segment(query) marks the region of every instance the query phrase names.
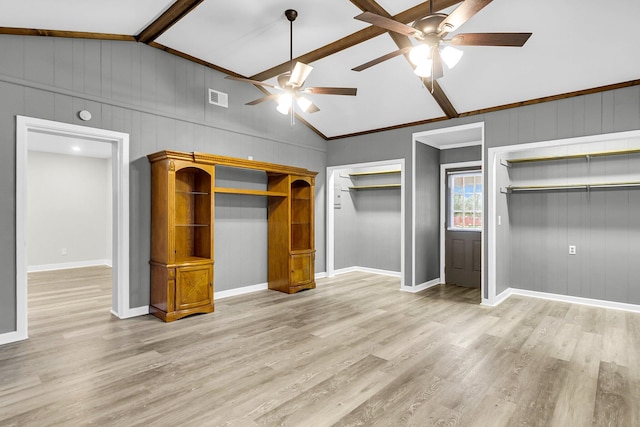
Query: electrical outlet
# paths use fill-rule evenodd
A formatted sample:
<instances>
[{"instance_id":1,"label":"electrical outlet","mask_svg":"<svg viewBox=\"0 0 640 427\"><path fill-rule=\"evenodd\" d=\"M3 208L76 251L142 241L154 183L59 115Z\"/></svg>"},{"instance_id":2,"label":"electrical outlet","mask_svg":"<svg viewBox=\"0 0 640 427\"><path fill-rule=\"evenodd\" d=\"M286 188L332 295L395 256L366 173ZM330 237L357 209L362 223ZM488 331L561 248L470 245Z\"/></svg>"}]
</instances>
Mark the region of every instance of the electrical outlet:
<instances>
[{"instance_id":1,"label":"electrical outlet","mask_svg":"<svg viewBox=\"0 0 640 427\"><path fill-rule=\"evenodd\" d=\"M570 245L569 248L569 254L571 255L575 255L576 253L576 246L574 245Z\"/></svg>"},{"instance_id":2,"label":"electrical outlet","mask_svg":"<svg viewBox=\"0 0 640 427\"><path fill-rule=\"evenodd\" d=\"M62 256L66 256L67 254L67 248L61 248L61 254Z\"/></svg>"}]
</instances>

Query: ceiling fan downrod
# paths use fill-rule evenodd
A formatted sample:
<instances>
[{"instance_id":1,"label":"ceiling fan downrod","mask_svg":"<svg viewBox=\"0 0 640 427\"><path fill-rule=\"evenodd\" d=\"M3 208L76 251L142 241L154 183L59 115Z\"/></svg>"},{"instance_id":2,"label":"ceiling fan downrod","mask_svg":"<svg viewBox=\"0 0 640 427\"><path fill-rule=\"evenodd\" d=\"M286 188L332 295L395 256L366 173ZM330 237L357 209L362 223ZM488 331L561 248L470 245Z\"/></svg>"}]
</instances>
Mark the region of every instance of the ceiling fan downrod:
<instances>
[{"instance_id":1,"label":"ceiling fan downrod","mask_svg":"<svg viewBox=\"0 0 640 427\"><path fill-rule=\"evenodd\" d=\"M298 15L297 11L293 9L287 9L284 14L290 23L290 71L289 75L290 77L293 73L294 66L293 61L293 23L296 19ZM294 126L295 122L294 107L294 100L292 95L292 100L290 110L291 122L291 126Z\"/></svg>"}]
</instances>

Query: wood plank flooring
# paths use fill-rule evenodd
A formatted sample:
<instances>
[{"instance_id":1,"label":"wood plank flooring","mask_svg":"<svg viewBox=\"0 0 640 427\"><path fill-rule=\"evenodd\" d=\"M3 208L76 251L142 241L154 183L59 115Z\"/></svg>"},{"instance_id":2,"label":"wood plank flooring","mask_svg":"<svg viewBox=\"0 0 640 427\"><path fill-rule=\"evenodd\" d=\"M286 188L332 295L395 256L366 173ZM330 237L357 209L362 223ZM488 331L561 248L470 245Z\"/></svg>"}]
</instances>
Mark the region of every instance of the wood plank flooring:
<instances>
[{"instance_id":1,"label":"wood plank flooring","mask_svg":"<svg viewBox=\"0 0 640 427\"><path fill-rule=\"evenodd\" d=\"M478 290L441 285L417 294L399 292L399 279L356 272L320 281L317 289L292 295L263 291L216 301L216 311L166 324L151 316L122 320L111 317L110 269L98 267L29 275L30 340L0 347L0 426L106 425L111 426L157 425L248 426L640 426L640 314L514 296L495 308L480 307Z\"/></svg>"}]
</instances>

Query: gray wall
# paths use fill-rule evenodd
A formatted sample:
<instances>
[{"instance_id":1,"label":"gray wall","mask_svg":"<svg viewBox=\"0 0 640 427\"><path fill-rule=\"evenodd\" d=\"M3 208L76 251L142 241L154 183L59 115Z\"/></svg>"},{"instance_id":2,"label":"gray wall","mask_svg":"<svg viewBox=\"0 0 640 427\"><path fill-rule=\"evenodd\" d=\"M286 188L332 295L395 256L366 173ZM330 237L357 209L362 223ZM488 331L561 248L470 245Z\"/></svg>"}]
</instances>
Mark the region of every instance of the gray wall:
<instances>
[{"instance_id":1,"label":"gray wall","mask_svg":"<svg viewBox=\"0 0 640 427\"><path fill-rule=\"evenodd\" d=\"M415 286L419 285L440 277L440 235L441 229L440 224L440 161L443 152L422 143L416 143L416 177L415 188L416 194L415 257L416 261L415 270Z\"/></svg>"},{"instance_id":2,"label":"gray wall","mask_svg":"<svg viewBox=\"0 0 640 427\"><path fill-rule=\"evenodd\" d=\"M0 35L0 156L5 162L0 174L0 191L3 197L0 207L0 269L4 272L0 287L0 333L15 330L15 214L15 115L22 115L130 133L130 307L146 306L149 297L150 209L150 167L145 155L164 149L205 152L245 158L250 155L257 160L303 167L320 172L316 180L316 272L325 271L324 189L326 162L326 143L301 123L291 127L289 122L269 104L252 107L242 105L262 95L251 85L225 80L222 74L142 44L126 42ZM229 109L206 104L207 87L229 93ZM246 270L248 266L263 263L262 259L236 258L229 256L237 270ZM224 239L230 246L239 245L254 231L254 227L236 227L247 234L232 240ZM81 122L76 113L84 108L94 114L91 122ZM246 278L225 282L225 286L242 285ZM263 242L254 242L261 247L266 246L266 237L262 236ZM251 277L259 283L267 282L266 273L263 279Z\"/></svg>"},{"instance_id":3,"label":"gray wall","mask_svg":"<svg viewBox=\"0 0 640 427\"><path fill-rule=\"evenodd\" d=\"M476 145L474 146L464 147L440 150L440 164L456 163L474 161L480 161L482 158L482 145Z\"/></svg>"},{"instance_id":4,"label":"gray wall","mask_svg":"<svg viewBox=\"0 0 640 427\"><path fill-rule=\"evenodd\" d=\"M485 122L484 169L487 170L487 149L494 147L573 137L640 129L640 86L634 86L609 91L472 116L379 133L329 141L327 158L329 165L333 165L399 158L405 158L407 166L407 178L406 186L407 194L411 194L411 149L412 133L478 122ZM411 269L411 250L410 243L406 243L406 262L405 275L406 283L410 285ZM410 242L411 224L411 200L407 197L406 212L407 242ZM499 263L497 274L498 278L508 278L510 274L508 266ZM486 282L488 256L486 256L483 275ZM487 212L484 225L486 230L488 216L494 213ZM487 251L488 239L485 239L484 251ZM487 194L485 190L484 205L487 206ZM483 187L487 189L487 173Z\"/></svg>"},{"instance_id":5,"label":"gray wall","mask_svg":"<svg viewBox=\"0 0 640 427\"><path fill-rule=\"evenodd\" d=\"M70 264L89 261L102 263L111 261L111 224L112 220L110 187L108 184L111 178L110 161L103 158L94 158L29 151L27 173L28 190L27 205L27 266L34 267L61 264ZM64 255L60 252L63 247L68 252Z\"/></svg>"}]
</instances>

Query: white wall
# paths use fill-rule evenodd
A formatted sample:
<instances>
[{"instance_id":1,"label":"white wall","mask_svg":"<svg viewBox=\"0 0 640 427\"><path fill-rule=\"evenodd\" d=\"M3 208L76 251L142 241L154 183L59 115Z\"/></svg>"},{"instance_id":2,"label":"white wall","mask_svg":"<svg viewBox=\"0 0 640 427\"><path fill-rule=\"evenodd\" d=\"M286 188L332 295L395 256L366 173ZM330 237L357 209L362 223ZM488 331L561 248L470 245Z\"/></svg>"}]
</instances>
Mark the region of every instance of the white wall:
<instances>
[{"instance_id":1,"label":"white wall","mask_svg":"<svg viewBox=\"0 0 640 427\"><path fill-rule=\"evenodd\" d=\"M99 264L111 264L111 225L112 221L111 202L111 163L109 159L94 158L29 151L28 156L27 238L27 263L29 271ZM66 255L62 254L62 248L66 249Z\"/></svg>"}]
</instances>

